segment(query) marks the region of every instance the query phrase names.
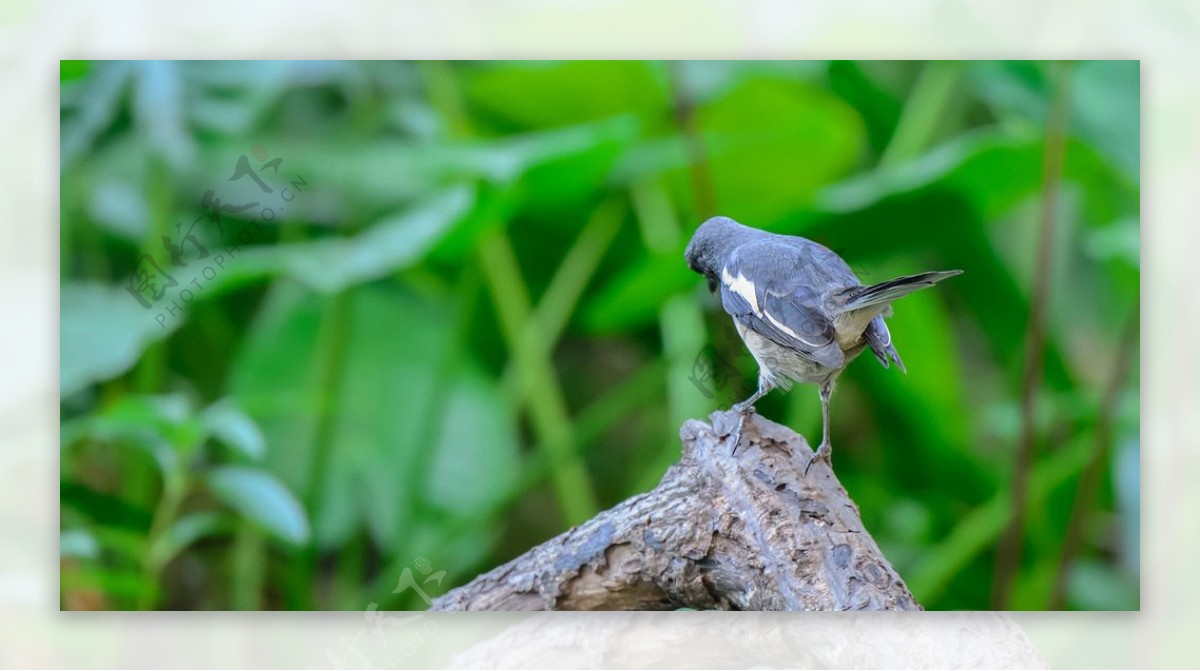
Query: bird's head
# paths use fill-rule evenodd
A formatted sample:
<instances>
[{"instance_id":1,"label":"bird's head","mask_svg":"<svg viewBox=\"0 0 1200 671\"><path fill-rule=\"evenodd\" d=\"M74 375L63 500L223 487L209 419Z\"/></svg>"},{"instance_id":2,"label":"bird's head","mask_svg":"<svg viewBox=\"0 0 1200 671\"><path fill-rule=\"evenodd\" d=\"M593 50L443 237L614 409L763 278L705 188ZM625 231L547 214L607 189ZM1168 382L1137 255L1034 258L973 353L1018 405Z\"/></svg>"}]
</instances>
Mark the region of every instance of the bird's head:
<instances>
[{"instance_id":1,"label":"bird's head","mask_svg":"<svg viewBox=\"0 0 1200 671\"><path fill-rule=\"evenodd\" d=\"M726 217L713 217L704 222L695 232L685 251L685 255L689 268L707 279L710 291L716 291L721 271L725 266L730 255L736 247L744 243L758 232Z\"/></svg>"}]
</instances>

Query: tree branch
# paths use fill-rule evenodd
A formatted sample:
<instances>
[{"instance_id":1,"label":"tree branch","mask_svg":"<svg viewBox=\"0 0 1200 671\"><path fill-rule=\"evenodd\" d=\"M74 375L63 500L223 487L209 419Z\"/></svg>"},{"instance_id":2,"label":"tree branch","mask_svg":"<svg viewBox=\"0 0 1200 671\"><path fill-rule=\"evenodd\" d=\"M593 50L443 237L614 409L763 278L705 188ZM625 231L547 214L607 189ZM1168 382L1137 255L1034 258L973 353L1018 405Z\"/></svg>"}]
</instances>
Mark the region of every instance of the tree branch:
<instances>
[{"instance_id":1,"label":"tree branch","mask_svg":"<svg viewBox=\"0 0 1200 671\"><path fill-rule=\"evenodd\" d=\"M634 497L433 601L433 610L661 610L681 608L759 610L920 610L919 606L863 527L857 509L826 463L817 462L806 479L802 474L813 452L802 436L754 414L746 423L743 448L732 458L728 435L737 418L733 411L712 414L712 425L691 419L681 427L683 458L669 469L655 490Z\"/></svg>"}]
</instances>

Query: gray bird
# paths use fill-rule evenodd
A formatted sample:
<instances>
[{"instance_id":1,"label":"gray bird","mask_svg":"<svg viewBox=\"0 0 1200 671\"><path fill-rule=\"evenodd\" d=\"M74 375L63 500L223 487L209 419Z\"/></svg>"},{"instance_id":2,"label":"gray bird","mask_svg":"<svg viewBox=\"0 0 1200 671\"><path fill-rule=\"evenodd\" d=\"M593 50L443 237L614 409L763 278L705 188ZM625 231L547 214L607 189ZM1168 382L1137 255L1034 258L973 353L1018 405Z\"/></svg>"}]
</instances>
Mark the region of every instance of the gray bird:
<instances>
[{"instance_id":1,"label":"gray bird","mask_svg":"<svg viewBox=\"0 0 1200 671\"><path fill-rule=\"evenodd\" d=\"M759 365L758 389L751 397L732 407L740 416L734 436L734 454L737 449L747 415L754 411L753 404L773 388L789 389L793 381L818 384L822 408L822 441L814 459L831 460L829 405L836 377L868 346L885 369L892 362L905 371L883 318L892 316L891 302L963 272L959 270L925 272L864 287L844 260L827 247L801 237L774 234L751 228L725 217L714 217L701 224L684 252L690 268L706 278L711 292L720 291L723 308L733 319L739 335Z\"/></svg>"}]
</instances>

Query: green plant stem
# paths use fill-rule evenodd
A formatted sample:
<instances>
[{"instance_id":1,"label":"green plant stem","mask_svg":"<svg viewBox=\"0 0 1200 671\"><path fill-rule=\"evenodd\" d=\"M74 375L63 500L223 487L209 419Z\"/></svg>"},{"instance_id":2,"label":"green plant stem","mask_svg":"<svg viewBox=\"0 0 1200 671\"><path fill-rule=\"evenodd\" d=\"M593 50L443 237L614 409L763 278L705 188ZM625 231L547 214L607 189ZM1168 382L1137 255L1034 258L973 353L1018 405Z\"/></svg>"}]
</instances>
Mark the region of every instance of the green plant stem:
<instances>
[{"instance_id":1,"label":"green plant stem","mask_svg":"<svg viewBox=\"0 0 1200 671\"><path fill-rule=\"evenodd\" d=\"M532 321L529 297L514 253L504 230L497 229L488 233L481 241L477 254L508 348L515 360L524 399L537 435L554 465L553 483L567 522L572 525L588 520L597 510L594 490L582 460L572 456L573 431L561 389L555 376L548 351L542 342L538 329L527 327Z\"/></svg>"},{"instance_id":2,"label":"green plant stem","mask_svg":"<svg viewBox=\"0 0 1200 671\"><path fill-rule=\"evenodd\" d=\"M537 306L527 327L537 330L536 338L548 350L553 350L574 311L583 292L619 230L625 211L624 202L617 198L609 198L594 210L587 223L559 266ZM517 396L518 380L515 365L511 363L506 367L502 380L502 389L507 397Z\"/></svg>"},{"instance_id":3,"label":"green plant stem","mask_svg":"<svg viewBox=\"0 0 1200 671\"><path fill-rule=\"evenodd\" d=\"M879 168L892 167L916 157L928 146L943 119L964 66L962 62L946 61L932 61L925 66L906 102L896 129L879 162Z\"/></svg>"},{"instance_id":4,"label":"green plant stem","mask_svg":"<svg viewBox=\"0 0 1200 671\"><path fill-rule=\"evenodd\" d=\"M1054 233L1059 185L1065 160L1066 135L1068 119L1068 84L1063 64L1054 64L1052 107L1047 123L1043 165L1043 178L1038 245L1032 301L1026 335L1025 357L1021 393L1021 426L1012 486L1013 511L997 553L991 604L994 610L1005 610L1009 601L1013 581L1020 565L1027 508L1028 477L1034 461L1036 424L1036 402L1041 383L1045 355L1046 317L1050 294Z\"/></svg>"}]
</instances>

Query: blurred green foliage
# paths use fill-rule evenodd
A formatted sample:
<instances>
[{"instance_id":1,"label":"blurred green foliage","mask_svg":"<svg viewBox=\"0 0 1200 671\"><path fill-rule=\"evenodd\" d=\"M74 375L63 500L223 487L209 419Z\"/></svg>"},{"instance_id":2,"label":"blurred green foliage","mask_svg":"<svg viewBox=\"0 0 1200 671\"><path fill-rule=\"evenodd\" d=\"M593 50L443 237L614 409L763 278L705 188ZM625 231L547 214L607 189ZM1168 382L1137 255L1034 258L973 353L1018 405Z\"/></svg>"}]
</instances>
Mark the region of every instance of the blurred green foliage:
<instances>
[{"instance_id":1,"label":"blurred green foliage","mask_svg":"<svg viewBox=\"0 0 1200 671\"><path fill-rule=\"evenodd\" d=\"M1050 101L1064 94L1070 110L1052 257L1044 380L1033 418L1037 438L1027 502L1029 512L1011 608L1049 608L1056 581L1065 580L1067 608L1138 608L1138 374L1115 372L1139 295L1139 71L1137 62L627 62L64 62L61 71L61 596L63 608L312 609L413 608L656 482L679 454L678 425L737 400L756 370L681 254L692 230L713 213L819 241L841 253L867 283L931 268L963 268L964 276L902 301L889 325L910 373L881 369L869 356L849 367L833 403L834 465L876 539L921 602L929 609L986 609L993 583L996 544L1013 509L1011 493ZM816 390L801 387L763 399L758 411L811 436L820 429ZM1075 497L1089 464L1100 476L1095 496ZM1064 537L1074 515L1082 533L1064 568ZM704 377L720 361L734 367L728 379ZM237 167L241 156L263 185Z\"/></svg>"}]
</instances>

